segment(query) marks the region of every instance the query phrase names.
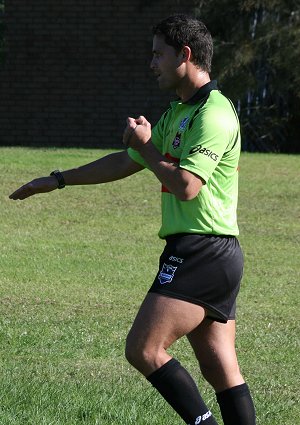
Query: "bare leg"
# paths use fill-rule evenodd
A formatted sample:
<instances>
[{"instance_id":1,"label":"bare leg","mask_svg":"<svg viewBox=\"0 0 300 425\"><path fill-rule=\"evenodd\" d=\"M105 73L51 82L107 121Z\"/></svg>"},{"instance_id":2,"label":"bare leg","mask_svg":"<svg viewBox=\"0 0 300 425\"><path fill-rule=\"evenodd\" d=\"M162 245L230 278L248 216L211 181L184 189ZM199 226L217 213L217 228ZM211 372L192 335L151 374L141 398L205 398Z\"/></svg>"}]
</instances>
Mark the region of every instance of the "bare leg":
<instances>
[{"instance_id":1,"label":"bare leg","mask_svg":"<svg viewBox=\"0 0 300 425\"><path fill-rule=\"evenodd\" d=\"M206 319L187 336L193 348L200 365L201 371L204 377L214 388L217 393L245 382L240 372L235 347L235 320L230 320L225 324Z\"/></svg>"},{"instance_id":2,"label":"bare leg","mask_svg":"<svg viewBox=\"0 0 300 425\"><path fill-rule=\"evenodd\" d=\"M221 410L224 425L255 425L255 410L249 389L240 372L237 359L235 347L235 321L231 320L224 324L205 319L198 327L188 335L189 340L194 350L199 362L202 373L206 379L214 388L217 394L217 400Z\"/></svg>"},{"instance_id":3,"label":"bare leg","mask_svg":"<svg viewBox=\"0 0 300 425\"><path fill-rule=\"evenodd\" d=\"M175 341L198 327L205 317L205 311L202 307L182 301L151 293L146 296L127 338L126 351L126 356L129 362L143 374L187 424L195 424L205 420L205 425L218 425L202 399L194 380L176 359L172 359L167 352L168 347Z\"/></svg>"},{"instance_id":4,"label":"bare leg","mask_svg":"<svg viewBox=\"0 0 300 425\"><path fill-rule=\"evenodd\" d=\"M202 307L180 300L175 299L152 293L149 293L142 304L127 338L126 349L126 359L146 377L172 358L166 351L170 345L181 337L189 333L201 323L205 316L205 311Z\"/></svg>"}]
</instances>

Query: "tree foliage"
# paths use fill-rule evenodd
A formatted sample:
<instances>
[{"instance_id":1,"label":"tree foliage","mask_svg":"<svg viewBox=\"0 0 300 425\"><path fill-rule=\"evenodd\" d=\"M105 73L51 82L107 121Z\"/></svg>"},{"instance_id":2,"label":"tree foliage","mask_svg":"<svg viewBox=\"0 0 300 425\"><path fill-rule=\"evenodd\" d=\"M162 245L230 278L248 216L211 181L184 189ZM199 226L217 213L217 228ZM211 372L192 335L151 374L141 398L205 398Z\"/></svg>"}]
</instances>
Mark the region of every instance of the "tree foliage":
<instances>
[{"instance_id":1,"label":"tree foliage","mask_svg":"<svg viewBox=\"0 0 300 425\"><path fill-rule=\"evenodd\" d=\"M243 0L222 0L218 1L198 1L195 12L207 25L213 34L215 41L214 73L217 77L224 93L232 97L237 107L241 121L244 141L244 150L299 152L300 124L300 2L291 0L267 0L261 1Z\"/></svg>"}]
</instances>

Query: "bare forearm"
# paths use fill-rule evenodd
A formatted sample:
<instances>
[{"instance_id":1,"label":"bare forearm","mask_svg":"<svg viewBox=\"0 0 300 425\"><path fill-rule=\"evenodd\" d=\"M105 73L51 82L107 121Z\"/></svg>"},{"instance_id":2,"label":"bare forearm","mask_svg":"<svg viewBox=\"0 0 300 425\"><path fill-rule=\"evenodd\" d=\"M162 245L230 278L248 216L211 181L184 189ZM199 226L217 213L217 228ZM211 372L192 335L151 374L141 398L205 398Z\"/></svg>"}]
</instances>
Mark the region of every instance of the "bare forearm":
<instances>
[{"instance_id":1,"label":"bare forearm","mask_svg":"<svg viewBox=\"0 0 300 425\"><path fill-rule=\"evenodd\" d=\"M73 169L67 170L62 172L66 185L83 185L104 183L121 179L126 177L138 171L142 168L132 162L125 151L121 152L115 153L106 156L88 164Z\"/></svg>"},{"instance_id":2,"label":"bare forearm","mask_svg":"<svg viewBox=\"0 0 300 425\"><path fill-rule=\"evenodd\" d=\"M177 164L173 163L160 153L152 143L149 142L139 148L139 152L150 166L157 177L164 186L180 200L185 201L192 199L198 194L202 186L202 180L189 172L179 167Z\"/></svg>"}]
</instances>

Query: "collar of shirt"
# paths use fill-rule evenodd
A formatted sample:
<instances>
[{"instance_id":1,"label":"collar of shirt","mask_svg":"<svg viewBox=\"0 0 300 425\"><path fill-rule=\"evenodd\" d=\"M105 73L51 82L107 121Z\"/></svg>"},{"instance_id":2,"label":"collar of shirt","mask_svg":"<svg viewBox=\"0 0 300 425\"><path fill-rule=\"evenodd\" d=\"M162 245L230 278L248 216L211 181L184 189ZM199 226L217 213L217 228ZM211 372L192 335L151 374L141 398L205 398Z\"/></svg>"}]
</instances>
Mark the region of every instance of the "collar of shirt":
<instances>
[{"instance_id":1,"label":"collar of shirt","mask_svg":"<svg viewBox=\"0 0 300 425\"><path fill-rule=\"evenodd\" d=\"M195 94L194 96L187 101L182 103L192 105L198 103L199 101L200 100L204 98L213 90L218 90L217 81L215 80L211 80L200 88Z\"/></svg>"}]
</instances>

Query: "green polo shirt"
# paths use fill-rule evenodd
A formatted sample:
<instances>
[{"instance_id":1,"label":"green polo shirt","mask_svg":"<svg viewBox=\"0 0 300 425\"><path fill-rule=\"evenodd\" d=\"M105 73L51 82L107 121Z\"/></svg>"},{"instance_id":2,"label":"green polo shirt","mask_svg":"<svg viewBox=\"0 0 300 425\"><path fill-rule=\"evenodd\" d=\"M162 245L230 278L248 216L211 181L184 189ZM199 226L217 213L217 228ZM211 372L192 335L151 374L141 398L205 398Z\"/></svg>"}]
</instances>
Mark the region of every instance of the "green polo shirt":
<instances>
[{"instance_id":1,"label":"green polo shirt","mask_svg":"<svg viewBox=\"0 0 300 425\"><path fill-rule=\"evenodd\" d=\"M216 81L211 81L202 87L191 100L185 103L181 101L175 101L170 104L170 108L164 113L152 131L152 142L161 153L184 169L189 171L201 177L206 183L194 199L187 201L181 201L162 185L162 223L159 234L162 239L171 234L183 233L209 234L222 235L239 235L236 213L238 196L238 165L240 153L240 133L238 117L232 104L217 88ZM147 168L151 168L136 150L129 148L128 153L133 160Z\"/></svg>"}]
</instances>

